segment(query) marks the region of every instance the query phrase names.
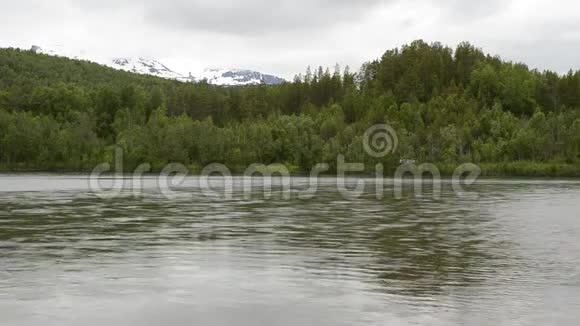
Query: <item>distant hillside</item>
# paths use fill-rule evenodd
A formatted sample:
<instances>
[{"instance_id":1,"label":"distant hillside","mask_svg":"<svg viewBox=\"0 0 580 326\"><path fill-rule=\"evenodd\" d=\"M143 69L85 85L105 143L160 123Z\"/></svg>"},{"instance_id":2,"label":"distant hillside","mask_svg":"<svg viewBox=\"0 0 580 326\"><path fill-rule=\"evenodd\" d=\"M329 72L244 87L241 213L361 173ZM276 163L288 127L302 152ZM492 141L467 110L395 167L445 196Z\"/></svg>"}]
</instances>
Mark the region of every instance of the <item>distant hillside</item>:
<instances>
[{"instance_id":1,"label":"distant hillside","mask_svg":"<svg viewBox=\"0 0 580 326\"><path fill-rule=\"evenodd\" d=\"M221 68L205 69L203 71L183 73L174 71L158 60L151 58L138 57L120 58L97 58L83 50L82 55L66 49L61 46L53 49L49 49L34 45L30 49L33 53L65 57L99 63L109 67L138 74L150 75L163 78L177 80L185 82L193 82L205 80L208 84L223 86L237 86L258 85L262 84L269 85L277 85L286 81L281 78L246 69L225 69Z\"/></svg>"},{"instance_id":2,"label":"distant hillside","mask_svg":"<svg viewBox=\"0 0 580 326\"><path fill-rule=\"evenodd\" d=\"M223 163L237 171L253 163L285 163L294 171L307 171L316 163L328 163L333 171L336 167L336 156L341 153L350 162L365 162L368 168L380 161L388 172L395 170L401 159L435 163L446 173L452 172L454 166L466 162L477 163L487 175L580 176L580 72L571 72L565 75L531 70L525 65L502 61L467 43L452 49L437 43L416 42L388 51L380 58L366 63L358 74L336 67L333 71L319 67L296 77L294 81L276 85L256 85L236 87L219 87L206 80L184 83L176 80L126 72L90 62L11 49L0 49L0 170L62 170L85 171L104 161L112 162L112 145L125 148L125 169L129 170L141 163L150 163L156 170L171 162L181 162L195 170L209 163ZM369 127L377 124L388 124L397 132L398 150L380 159L365 155L362 136Z\"/></svg>"}]
</instances>

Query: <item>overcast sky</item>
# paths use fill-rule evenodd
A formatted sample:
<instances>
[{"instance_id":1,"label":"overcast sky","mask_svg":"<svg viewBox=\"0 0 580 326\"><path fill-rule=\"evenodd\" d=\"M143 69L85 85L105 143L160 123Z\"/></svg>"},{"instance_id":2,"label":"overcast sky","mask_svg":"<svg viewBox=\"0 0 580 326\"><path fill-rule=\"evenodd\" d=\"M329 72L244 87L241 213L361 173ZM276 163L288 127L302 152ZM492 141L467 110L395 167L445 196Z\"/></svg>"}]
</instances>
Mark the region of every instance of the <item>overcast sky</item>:
<instances>
[{"instance_id":1,"label":"overcast sky","mask_svg":"<svg viewBox=\"0 0 580 326\"><path fill-rule=\"evenodd\" d=\"M564 72L571 68L580 70L580 4L575 0L493 0L481 1L459 0L164 0L23 0L15 1L3 0L0 4L0 46L29 47L33 44L46 47L61 46L72 51L85 51L95 56L106 57L141 56L156 58L179 72L194 71L202 67L228 67L247 68L280 75L287 78L304 71L306 66L332 66L336 63L358 69L361 63L379 57L384 51L418 39L441 42L454 47L464 39L493 54L498 54L506 59L528 63L531 67Z\"/></svg>"}]
</instances>

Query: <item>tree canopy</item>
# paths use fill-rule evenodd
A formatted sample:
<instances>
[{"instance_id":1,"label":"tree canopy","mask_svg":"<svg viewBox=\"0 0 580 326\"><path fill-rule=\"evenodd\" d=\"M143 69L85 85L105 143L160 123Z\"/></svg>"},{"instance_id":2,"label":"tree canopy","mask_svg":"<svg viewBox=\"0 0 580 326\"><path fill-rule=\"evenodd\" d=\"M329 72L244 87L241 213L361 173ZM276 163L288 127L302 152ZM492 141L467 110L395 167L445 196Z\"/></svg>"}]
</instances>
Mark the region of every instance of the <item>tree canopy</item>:
<instances>
[{"instance_id":1,"label":"tree canopy","mask_svg":"<svg viewBox=\"0 0 580 326\"><path fill-rule=\"evenodd\" d=\"M94 63L44 55L15 49L0 49L0 167L5 170L54 170L85 171L104 161L112 161L113 145L125 148L125 167L129 170L141 163L151 163L155 169L172 162L187 164L195 169L209 163L223 163L235 170L253 163L284 163L297 171L307 171L317 163L335 164L336 156L342 153L349 161L380 162L393 170L401 158L447 165L469 162L480 163L489 174L568 176L580 176L580 70L561 75L552 72L532 70L523 64L503 61L467 43L462 43L454 50L439 43L427 43L419 40L400 48L387 51L381 58L364 64L358 74L341 67L308 69L292 81L276 86L217 87L206 83L186 83L114 70ZM368 127L382 123L390 124L397 132L400 145L397 152L380 159L364 156L361 136Z\"/></svg>"}]
</instances>

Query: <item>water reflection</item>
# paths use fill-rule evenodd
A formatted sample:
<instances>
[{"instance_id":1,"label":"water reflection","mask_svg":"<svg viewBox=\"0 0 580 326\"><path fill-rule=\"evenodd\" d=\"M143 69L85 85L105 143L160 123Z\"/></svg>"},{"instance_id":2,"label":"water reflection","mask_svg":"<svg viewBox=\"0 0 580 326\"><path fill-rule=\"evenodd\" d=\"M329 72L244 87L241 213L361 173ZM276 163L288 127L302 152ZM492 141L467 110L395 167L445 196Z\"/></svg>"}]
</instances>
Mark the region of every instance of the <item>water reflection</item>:
<instances>
[{"instance_id":1,"label":"water reflection","mask_svg":"<svg viewBox=\"0 0 580 326\"><path fill-rule=\"evenodd\" d=\"M250 202L236 196L231 200L211 200L201 194L199 188L188 186L179 189L177 195L169 201L152 187L145 187L142 198L135 198L130 191L115 199L99 199L82 187L84 180L49 178L45 181L57 190L59 181L67 185L61 190L14 191L6 185L0 187L0 315L14 308L10 322L17 324L39 324L55 318L65 322L78 311L95 323L100 320L93 311L81 306L90 298L120 304L114 310L121 315L133 313L134 303L119 303L116 299L129 297L152 300L178 318L195 316L214 324L227 324L227 320L214 316L217 310L229 311L239 325L252 325L257 320L248 312L260 308L271 324L294 324L302 319L319 320L318 324L386 323L398 324L463 324L478 321L491 324L555 319L560 325L579 317L573 308L578 302L578 271L580 251L562 251L562 245L576 244L579 231L574 218L578 217L580 182L484 181L472 187L478 198L457 196L446 182L440 199L431 198L429 187L419 199L407 188L403 199L388 196L378 201L370 190L357 199L345 200L337 191L331 179L321 183L317 197L307 200L283 200L278 187L272 199L265 200L257 193ZM540 296L548 297L560 293L571 302L560 307L568 317L556 318L550 308L532 298ZM522 214L521 206L542 203L544 208ZM308 180L295 178L294 187L303 187ZM55 297L64 300L57 309L53 306ZM199 307L195 311L181 310L184 305ZM23 317L33 310L38 313L38 318ZM552 224L548 218L559 213L560 219ZM282 307L288 304L293 307L291 312ZM541 232L551 227L555 232ZM540 242L548 247L533 246ZM322 318L330 312L333 318Z\"/></svg>"}]
</instances>

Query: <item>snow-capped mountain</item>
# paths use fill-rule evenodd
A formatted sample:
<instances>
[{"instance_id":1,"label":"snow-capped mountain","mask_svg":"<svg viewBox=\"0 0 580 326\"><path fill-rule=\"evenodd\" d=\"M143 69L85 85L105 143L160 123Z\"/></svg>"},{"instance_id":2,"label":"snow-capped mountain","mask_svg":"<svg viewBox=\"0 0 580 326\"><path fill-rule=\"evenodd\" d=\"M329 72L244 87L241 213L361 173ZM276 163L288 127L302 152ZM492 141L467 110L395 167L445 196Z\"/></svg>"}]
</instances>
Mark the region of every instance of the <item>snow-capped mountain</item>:
<instances>
[{"instance_id":1,"label":"snow-capped mountain","mask_svg":"<svg viewBox=\"0 0 580 326\"><path fill-rule=\"evenodd\" d=\"M199 81L204 79L208 81L208 83L216 85L256 85L258 84L275 85L283 83L285 80L276 76L264 74L255 71L238 69L218 69L215 68L211 69L206 69L195 78Z\"/></svg>"},{"instance_id":2,"label":"snow-capped mountain","mask_svg":"<svg viewBox=\"0 0 580 326\"><path fill-rule=\"evenodd\" d=\"M113 68L139 74L144 74L151 75L164 78L181 80L185 77L180 74L173 71L159 61L151 59L139 58L114 58L108 63L104 64Z\"/></svg>"},{"instance_id":3,"label":"snow-capped mountain","mask_svg":"<svg viewBox=\"0 0 580 326\"><path fill-rule=\"evenodd\" d=\"M211 85L230 86L257 85L261 84L272 85L277 85L286 81L282 78L250 70L238 69L220 69L218 68L206 69L200 72L184 74L172 70L162 63L154 59L140 57L120 58L95 58L85 54L73 54L60 47L56 50L52 49L46 49L33 44L31 51L38 53L56 56L60 56L91 61L120 70L141 74L151 75L163 78L178 80L184 82L192 82L205 80Z\"/></svg>"}]
</instances>

